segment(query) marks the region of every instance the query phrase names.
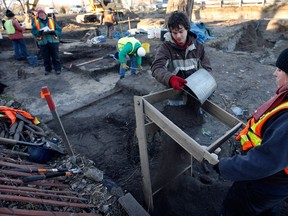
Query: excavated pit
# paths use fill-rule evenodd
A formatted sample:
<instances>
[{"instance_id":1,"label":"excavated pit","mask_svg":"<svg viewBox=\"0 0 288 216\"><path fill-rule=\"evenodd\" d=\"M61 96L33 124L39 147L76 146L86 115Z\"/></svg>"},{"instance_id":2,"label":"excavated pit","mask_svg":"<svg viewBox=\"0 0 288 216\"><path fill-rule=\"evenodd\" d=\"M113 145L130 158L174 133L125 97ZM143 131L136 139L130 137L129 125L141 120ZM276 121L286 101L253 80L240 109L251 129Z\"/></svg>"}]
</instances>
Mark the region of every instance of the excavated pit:
<instances>
[{"instance_id":1,"label":"excavated pit","mask_svg":"<svg viewBox=\"0 0 288 216\"><path fill-rule=\"evenodd\" d=\"M128 90L126 85L118 82L117 85L121 90L98 101L82 109L63 116L62 120L75 151L85 155L95 162L96 166L103 170L106 175L110 177L125 190L130 191L140 204L145 206L142 189L142 182L138 144L135 132L135 119L133 99L133 95L144 95L148 93L142 92L135 86ZM187 212L198 213L198 215L215 215L219 210L221 202L231 182L221 180L211 169L209 164L201 164L194 160L193 167L193 180L185 175L179 177L179 181L172 182L169 190L158 193L154 198L155 210L152 215L187 215ZM191 121L193 117L185 107L169 106L164 106L162 111L177 125L202 144L206 145L225 132L225 125L221 125L208 115L204 113L205 124L196 127ZM151 169L153 180L169 178L170 167L177 161L177 157L184 150L163 133L159 133L149 140L149 156L152 162ZM241 25L228 40L225 48L223 43L219 42L215 47L228 52L249 52L257 51L259 47L272 48L275 43L265 39L259 30L266 24L252 21ZM115 50L114 46L94 46L80 50L76 47L70 49L66 52L77 53L77 57L67 55L63 60L65 64L82 62L94 58L99 58L108 53L113 53ZM101 66L109 64L107 68L101 70L95 69L95 65L99 66L99 63L93 63L79 69L83 73L88 72L94 79L98 79L101 74L106 76L110 73L117 73L119 65L112 59L106 59ZM234 154L239 152L233 139L229 139L223 146L222 156ZM176 201L178 199L185 199L198 203L182 211L183 206ZM205 193L218 195L219 199L207 206ZM188 188L180 183L181 179L188 184L189 179L191 184ZM145 73L149 73L149 65L145 64ZM49 127L56 129L51 121ZM154 58L145 61L150 63ZM211 43L217 43L217 39Z\"/></svg>"},{"instance_id":2,"label":"excavated pit","mask_svg":"<svg viewBox=\"0 0 288 216\"><path fill-rule=\"evenodd\" d=\"M82 106L61 116L64 127L75 152L86 156L95 162L96 167L100 169L125 191L130 192L141 205L145 206L142 189L142 180L137 139L135 133L135 120L133 95L145 95L165 88L151 78L150 65L159 46L159 39L148 40L142 36L143 42L148 41L151 45L151 54L144 58L144 69L138 77L127 76L124 80L119 80L119 63L111 57L80 67L70 68L70 64L74 65L115 53L116 40L101 44L89 45L71 40L81 39L88 31L80 31L72 36L63 37L64 42L61 48L61 59L64 69L100 81L104 78L116 83L113 91L100 98L95 99L92 103L82 104ZM265 28L268 21L251 21L229 26L231 30L221 31L228 26L215 25L208 23L215 35L215 39L205 43L215 72L214 75L219 87L210 99L232 114L231 106L241 104L240 100L246 100L242 108L247 109L251 114L257 103L261 104L266 98L265 96L272 94L274 87L270 85L271 79L270 72L265 72L264 68L275 60L276 50L281 49L275 45L281 43L279 33L266 35ZM155 196L154 205L155 211L151 214L155 216L166 215L215 215L219 212L221 203L232 182L225 181L214 172L209 164L195 161L193 165L193 177L182 175ZM182 129L197 137L205 144L216 138L225 131L225 127L212 120L210 116L204 114L205 124L198 127L190 123L191 119L191 113L183 107L163 106L162 111ZM174 162L172 158L180 155L183 150L163 133L157 133L149 142L149 154L153 168L157 167L154 178L161 177L161 170L169 171L169 167L173 166ZM239 84L242 80L250 80L250 75L244 73L248 70L253 70L253 61L257 63L261 62L265 66L259 66L264 72L256 76L266 78L262 83L258 82L256 87L251 87L251 83L243 84L235 90L235 83ZM234 140L230 138L223 146L222 156L238 153ZM255 101L255 97L246 97L247 85L251 90L255 91L266 85L270 87L265 94L260 94ZM38 53L32 37L27 44L36 55ZM57 132L57 128L52 120L48 120L46 124ZM270 55L269 49L275 50L275 55ZM248 116L239 116L244 121ZM163 155L166 161L160 161ZM220 126L224 130L219 130ZM216 51L221 50L220 54Z\"/></svg>"}]
</instances>

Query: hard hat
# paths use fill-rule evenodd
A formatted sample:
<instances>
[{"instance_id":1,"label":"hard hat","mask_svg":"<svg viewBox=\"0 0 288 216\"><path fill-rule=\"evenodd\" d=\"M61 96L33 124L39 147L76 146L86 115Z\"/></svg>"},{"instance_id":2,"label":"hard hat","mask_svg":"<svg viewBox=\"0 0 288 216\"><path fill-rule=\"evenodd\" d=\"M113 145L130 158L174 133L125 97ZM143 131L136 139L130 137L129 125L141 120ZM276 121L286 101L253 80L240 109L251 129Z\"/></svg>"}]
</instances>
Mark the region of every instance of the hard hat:
<instances>
[{"instance_id":1,"label":"hard hat","mask_svg":"<svg viewBox=\"0 0 288 216\"><path fill-rule=\"evenodd\" d=\"M145 56L146 54L146 52L144 48L143 47L139 47L137 50L137 55L141 57Z\"/></svg>"}]
</instances>

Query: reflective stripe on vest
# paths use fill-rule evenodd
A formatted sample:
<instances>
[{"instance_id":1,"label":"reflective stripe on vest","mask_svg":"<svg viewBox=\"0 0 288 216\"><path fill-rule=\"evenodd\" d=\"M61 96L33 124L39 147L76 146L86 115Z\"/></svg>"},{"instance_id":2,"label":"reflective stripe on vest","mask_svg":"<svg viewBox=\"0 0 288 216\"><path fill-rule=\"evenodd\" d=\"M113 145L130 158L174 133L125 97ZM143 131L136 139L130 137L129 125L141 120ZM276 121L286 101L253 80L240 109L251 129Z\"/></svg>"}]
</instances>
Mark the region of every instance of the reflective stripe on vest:
<instances>
[{"instance_id":1,"label":"reflective stripe on vest","mask_svg":"<svg viewBox=\"0 0 288 216\"><path fill-rule=\"evenodd\" d=\"M48 26L51 30L55 31L55 24L53 19L52 18L48 18ZM41 27L40 28L40 23L39 19L35 18L34 20L35 26L38 31L40 31ZM43 36L39 36L38 35L37 40L41 40ZM54 38L58 39L58 36L54 35L53 36Z\"/></svg>"},{"instance_id":2,"label":"reflective stripe on vest","mask_svg":"<svg viewBox=\"0 0 288 216\"><path fill-rule=\"evenodd\" d=\"M17 33L16 32L15 27L13 25L13 20L11 19L9 20L5 20L4 26L6 30L6 32L8 35L13 34Z\"/></svg>"},{"instance_id":3,"label":"reflective stripe on vest","mask_svg":"<svg viewBox=\"0 0 288 216\"><path fill-rule=\"evenodd\" d=\"M242 147L243 150L248 150L254 147L261 145L262 141L262 129L264 124L270 119L281 111L286 109L287 111L288 107L288 101L286 101L281 104L272 110L261 116L261 117L256 123L254 118L250 118L247 123L245 128L237 135L236 140L240 140ZM288 167L284 169L285 173L288 174Z\"/></svg>"},{"instance_id":4,"label":"reflective stripe on vest","mask_svg":"<svg viewBox=\"0 0 288 216\"><path fill-rule=\"evenodd\" d=\"M129 51L129 54L133 54L134 52L133 53L135 45L137 42L140 43L139 40L138 40L133 37L124 37L118 40L118 47L119 51L121 51L125 45L126 43L130 42L132 45L132 49L130 53Z\"/></svg>"}]
</instances>

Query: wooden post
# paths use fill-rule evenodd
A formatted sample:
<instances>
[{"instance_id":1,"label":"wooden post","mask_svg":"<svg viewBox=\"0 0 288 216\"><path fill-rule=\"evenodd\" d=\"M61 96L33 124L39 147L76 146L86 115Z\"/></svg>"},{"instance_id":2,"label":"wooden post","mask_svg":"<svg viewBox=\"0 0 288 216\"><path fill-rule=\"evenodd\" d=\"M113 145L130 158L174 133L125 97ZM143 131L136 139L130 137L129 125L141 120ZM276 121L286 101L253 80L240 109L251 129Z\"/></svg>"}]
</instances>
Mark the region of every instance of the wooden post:
<instances>
[{"instance_id":1,"label":"wooden post","mask_svg":"<svg viewBox=\"0 0 288 216\"><path fill-rule=\"evenodd\" d=\"M74 153L72 149L69 141L63 126L57 111L53 100L49 90L47 86L43 87L42 86L41 94L41 98L45 98L47 102L49 108L58 127L59 127L61 135L62 135L63 142L67 151L69 155L70 156L74 156Z\"/></svg>"},{"instance_id":2,"label":"wooden post","mask_svg":"<svg viewBox=\"0 0 288 216\"><path fill-rule=\"evenodd\" d=\"M130 17L128 17L128 25L130 31L131 28Z\"/></svg>"},{"instance_id":3,"label":"wooden post","mask_svg":"<svg viewBox=\"0 0 288 216\"><path fill-rule=\"evenodd\" d=\"M138 96L134 96L134 104L136 120L136 133L138 140L139 150L140 156L141 170L143 178L143 183L144 197L146 205L147 205L148 211L153 211L154 207L153 206L153 198L151 180L150 174L149 163L147 147L146 133L145 126L145 120L142 97Z\"/></svg>"}]
</instances>

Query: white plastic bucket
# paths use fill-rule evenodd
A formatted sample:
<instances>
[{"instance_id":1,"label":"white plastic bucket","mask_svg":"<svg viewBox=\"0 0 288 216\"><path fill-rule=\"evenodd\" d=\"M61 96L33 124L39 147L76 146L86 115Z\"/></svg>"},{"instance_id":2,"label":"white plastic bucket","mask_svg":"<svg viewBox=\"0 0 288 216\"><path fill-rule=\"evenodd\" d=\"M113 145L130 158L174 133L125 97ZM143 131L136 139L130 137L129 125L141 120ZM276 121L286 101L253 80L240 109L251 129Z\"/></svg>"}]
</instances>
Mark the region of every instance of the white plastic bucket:
<instances>
[{"instance_id":1,"label":"white plastic bucket","mask_svg":"<svg viewBox=\"0 0 288 216\"><path fill-rule=\"evenodd\" d=\"M154 32L155 38L156 38L160 39L161 33L161 28L155 28Z\"/></svg>"},{"instance_id":2,"label":"white plastic bucket","mask_svg":"<svg viewBox=\"0 0 288 216\"><path fill-rule=\"evenodd\" d=\"M200 69L188 77L186 78L187 82L185 85L193 92L201 104L203 104L213 93L217 87L217 84L214 78L209 72L202 68Z\"/></svg>"},{"instance_id":3,"label":"white plastic bucket","mask_svg":"<svg viewBox=\"0 0 288 216\"><path fill-rule=\"evenodd\" d=\"M148 39L153 39L155 37L155 33L153 28L149 28L148 30L147 28L147 32L148 36L147 35Z\"/></svg>"}]
</instances>

